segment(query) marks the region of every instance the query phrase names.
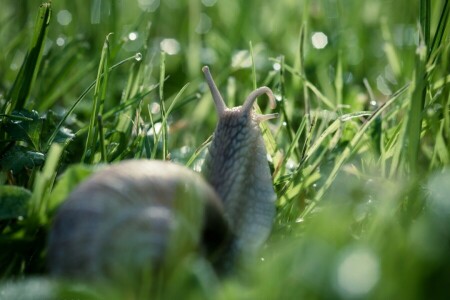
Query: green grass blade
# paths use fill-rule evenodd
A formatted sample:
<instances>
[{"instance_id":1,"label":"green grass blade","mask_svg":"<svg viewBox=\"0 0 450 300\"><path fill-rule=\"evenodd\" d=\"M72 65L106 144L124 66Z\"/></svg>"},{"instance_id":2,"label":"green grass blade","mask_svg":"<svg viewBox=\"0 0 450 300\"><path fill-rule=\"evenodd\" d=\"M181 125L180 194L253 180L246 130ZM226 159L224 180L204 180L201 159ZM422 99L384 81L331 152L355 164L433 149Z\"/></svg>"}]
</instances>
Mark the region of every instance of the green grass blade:
<instances>
[{"instance_id":1,"label":"green grass blade","mask_svg":"<svg viewBox=\"0 0 450 300\"><path fill-rule=\"evenodd\" d=\"M51 17L51 3L43 3L40 7L36 20L33 38L26 57L10 91L9 97L10 104L5 112L6 114L10 114L14 110L19 110L25 107L26 102L28 99L30 94L39 69L49 25Z\"/></svg>"},{"instance_id":2,"label":"green grass blade","mask_svg":"<svg viewBox=\"0 0 450 300\"><path fill-rule=\"evenodd\" d=\"M426 65L427 53L426 34L422 32L427 29L427 25L422 24L419 44L416 59L416 67L414 73L414 83L413 87L414 91L411 98L410 106L408 116L408 120L407 139L405 139L407 144L408 162L409 169L412 175L415 176L418 170L418 159L420 143L420 138L422 130L422 121L423 117L422 115L425 104L427 87L426 80Z\"/></svg>"},{"instance_id":3,"label":"green grass blade","mask_svg":"<svg viewBox=\"0 0 450 300\"><path fill-rule=\"evenodd\" d=\"M163 150L162 155L162 159L165 160L167 159L168 155L167 143L168 137L167 118L167 114L165 106L164 92L165 72L165 59L166 55L164 51L162 51L161 54L160 68L159 87L159 99L160 103L161 115L162 120L163 120L161 129L162 139ZM159 141L159 137L157 140ZM155 149L156 151L156 146Z\"/></svg>"},{"instance_id":4,"label":"green grass blade","mask_svg":"<svg viewBox=\"0 0 450 300\"><path fill-rule=\"evenodd\" d=\"M254 90L258 87L257 86L256 70L255 61L253 47L252 43L250 40L249 45L251 61L252 71L252 76L253 88Z\"/></svg>"},{"instance_id":5,"label":"green grass blade","mask_svg":"<svg viewBox=\"0 0 450 300\"><path fill-rule=\"evenodd\" d=\"M163 132L163 127L167 127L167 123L168 117L177 103L181 96L187 88L189 86L189 82L188 84L185 84L182 88L177 94L169 107L166 113L162 117L162 121L161 119L162 124L161 129L159 133L154 130L154 126L152 126L154 135L156 134L155 144L154 148L152 152L151 158L154 159L156 158L156 153L157 147L156 147L161 139L161 136L164 140L168 138L163 136L168 133L167 132ZM163 160L167 158L167 155L162 158ZM153 124L154 120L152 120Z\"/></svg>"},{"instance_id":6,"label":"green grass blade","mask_svg":"<svg viewBox=\"0 0 450 300\"><path fill-rule=\"evenodd\" d=\"M106 147L104 135L103 122L102 116L100 115L98 115L97 120L98 125L99 139L101 154L101 160L104 164L105 163L107 162Z\"/></svg>"},{"instance_id":7,"label":"green grass blade","mask_svg":"<svg viewBox=\"0 0 450 300\"><path fill-rule=\"evenodd\" d=\"M97 79L96 79L86 88L73 104L67 111L64 115L63 117L56 127L46 144L45 150L49 150L48 149L53 142L62 126L67 119L73 112L78 105L92 89L97 83ZM110 72L123 64L132 60L140 59L140 53L137 53L137 54L130 57L126 58L114 65L110 67L108 71ZM103 72L102 75L100 76L103 76Z\"/></svg>"},{"instance_id":8,"label":"green grass blade","mask_svg":"<svg viewBox=\"0 0 450 300\"><path fill-rule=\"evenodd\" d=\"M319 189L314 197L314 201L303 211L300 217L303 218L309 214L316 206L333 182L342 166L351 156L355 150L358 144L371 124L388 108L392 105L407 88L407 86L405 86L396 93L386 102L375 111L371 116L363 125L360 129L351 140L344 150L337 158L332 170L329 175L322 187Z\"/></svg>"},{"instance_id":9,"label":"green grass blade","mask_svg":"<svg viewBox=\"0 0 450 300\"><path fill-rule=\"evenodd\" d=\"M109 77L109 71L110 50L109 52L110 44L109 39L111 35L108 35L105 40L103 47L99 65L97 74L96 83L94 91L94 95L92 107L92 112L85 147L82 158L82 162L83 161L87 163L92 163L94 159L95 146L97 137L97 118L102 112Z\"/></svg>"},{"instance_id":10,"label":"green grass blade","mask_svg":"<svg viewBox=\"0 0 450 300\"><path fill-rule=\"evenodd\" d=\"M430 56L436 51L443 45L442 41L445 36L445 34L446 30L450 30L448 28L448 23L450 12L450 0L449 2L448 0L444 2L444 5L438 24L430 49L429 54Z\"/></svg>"},{"instance_id":11,"label":"green grass blade","mask_svg":"<svg viewBox=\"0 0 450 300\"><path fill-rule=\"evenodd\" d=\"M61 145L57 144L53 144L50 148L49 152L47 153L46 160L43 170L38 172L35 179L32 195L29 204L30 227L45 222L47 217L47 201L57 174L57 170L63 149Z\"/></svg>"}]
</instances>

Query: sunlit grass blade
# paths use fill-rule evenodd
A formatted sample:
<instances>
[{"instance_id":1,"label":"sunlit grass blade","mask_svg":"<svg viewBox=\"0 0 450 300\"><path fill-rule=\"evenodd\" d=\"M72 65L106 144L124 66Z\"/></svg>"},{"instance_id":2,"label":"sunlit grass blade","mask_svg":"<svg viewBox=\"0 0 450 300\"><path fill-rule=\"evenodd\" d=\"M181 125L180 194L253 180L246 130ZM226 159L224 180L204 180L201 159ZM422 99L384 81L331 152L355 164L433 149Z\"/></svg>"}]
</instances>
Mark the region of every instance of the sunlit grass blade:
<instances>
[{"instance_id":1,"label":"sunlit grass blade","mask_svg":"<svg viewBox=\"0 0 450 300\"><path fill-rule=\"evenodd\" d=\"M335 77L335 82L336 98L336 102L338 107L341 107L343 103L343 82L342 57L342 53L340 52L339 51L337 65L337 69Z\"/></svg>"},{"instance_id":2,"label":"sunlit grass blade","mask_svg":"<svg viewBox=\"0 0 450 300\"><path fill-rule=\"evenodd\" d=\"M163 120L161 129L162 139L162 158L163 160L167 159L168 155L167 143L168 137L167 118L167 114L165 106L164 92L165 72L165 58L166 56L164 51L162 51L160 58L161 59L160 64L159 90L159 100L161 115L161 119ZM157 142L159 142L159 138L158 136Z\"/></svg>"},{"instance_id":3,"label":"sunlit grass blade","mask_svg":"<svg viewBox=\"0 0 450 300\"><path fill-rule=\"evenodd\" d=\"M450 3L449 1L445 1L443 5L443 7L436 31L430 48L430 54L437 50L440 47L446 46L442 43L445 36L445 32L449 30L450 30L449 27L448 22L450 14Z\"/></svg>"},{"instance_id":4,"label":"sunlit grass blade","mask_svg":"<svg viewBox=\"0 0 450 300\"><path fill-rule=\"evenodd\" d=\"M47 201L57 174L57 170L63 149L61 145L57 144L53 144L48 152L43 170L37 173L33 188L32 195L29 204L29 211L30 225L31 227L41 223L45 223L47 220Z\"/></svg>"},{"instance_id":5,"label":"sunlit grass blade","mask_svg":"<svg viewBox=\"0 0 450 300\"><path fill-rule=\"evenodd\" d=\"M7 114L9 114L14 110L20 110L25 106L30 94L40 66L41 61L51 15L51 3L43 3L40 8L37 16L35 26L33 38L29 49L25 59L16 78L8 96L9 102L7 108L2 110Z\"/></svg>"},{"instance_id":6,"label":"sunlit grass blade","mask_svg":"<svg viewBox=\"0 0 450 300\"><path fill-rule=\"evenodd\" d=\"M105 40L103 47L99 65L97 75L95 88L94 93L91 116L86 141L85 147L82 158L82 161L87 162L93 162L96 142L97 136L97 117L102 114L103 107L107 89L109 76L110 44L109 38L110 40L111 35L108 35Z\"/></svg>"},{"instance_id":7,"label":"sunlit grass blade","mask_svg":"<svg viewBox=\"0 0 450 300\"><path fill-rule=\"evenodd\" d=\"M155 136L156 133L155 144L154 149L153 149L151 157L153 159L157 158L156 157L157 146L161 138L166 139L168 138L163 136L168 133L167 132L163 132L162 128L167 127L167 121L170 114L180 98L189 85L190 84L185 84L182 88L177 94L167 110L164 115L161 116L161 129L158 133L154 130L154 126L152 127L154 131L153 131ZM166 159L167 157L166 156L162 159Z\"/></svg>"},{"instance_id":8,"label":"sunlit grass blade","mask_svg":"<svg viewBox=\"0 0 450 300\"><path fill-rule=\"evenodd\" d=\"M407 139L404 140L407 142L408 163L409 169L412 175L415 176L418 170L418 159L420 143L420 138L422 130L423 109L425 105L427 87L426 80L426 68L425 68L427 56L427 44L425 44L423 27L420 27L420 39L416 55L416 67L414 73L414 83L412 87L414 91L412 95L410 105L408 117Z\"/></svg>"},{"instance_id":9,"label":"sunlit grass blade","mask_svg":"<svg viewBox=\"0 0 450 300\"><path fill-rule=\"evenodd\" d=\"M272 133L265 122L260 122L259 125L261 129L262 133L263 139L265 142L266 147L268 154L273 158L277 149L277 145ZM253 54L253 47L251 42L249 42L250 51L252 64L252 76L253 88L256 89L257 87L256 71L254 55ZM262 112L259 106L255 100L254 108L255 107L256 114L262 114Z\"/></svg>"},{"instance_id":10,"label":"sunlit grass blade","mask_svg":"<svg viewBox=\"0 0 450 300\"><path fill-rule=\"evenodd\" d=\"M332 101L321 92L318 87L317 87L311 82L304 77L303 74L294 69L293 67L286 65L285 67L287 71L288 71L293 75L297 76L303 79L304 80L305 88L306 88L310 89L317 98L319 100L329 109L331 110L335 110L336 108Z\"/></svg>"}]
</instances>

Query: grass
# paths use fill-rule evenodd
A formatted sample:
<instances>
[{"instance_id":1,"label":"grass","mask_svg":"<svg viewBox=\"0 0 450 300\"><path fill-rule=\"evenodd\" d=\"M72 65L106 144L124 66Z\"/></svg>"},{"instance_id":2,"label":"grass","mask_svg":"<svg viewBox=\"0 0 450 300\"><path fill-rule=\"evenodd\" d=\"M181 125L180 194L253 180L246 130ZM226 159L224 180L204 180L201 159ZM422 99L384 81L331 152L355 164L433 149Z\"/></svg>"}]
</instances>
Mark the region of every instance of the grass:
<instances>
[{"instance_id":1,"label":"grass","mask_svg":"<svg viewBox=\"0 0 450 300\"><path fill-rule=\"evenodd\" d=\"M47 234L55 211L68 193L101 163L112 163L131 158L169 159L199 170L203 153L216 122L209 93L201 75L201 66L208 64L228 104L238 105L255 86L269 85L277 97L279 118L264 124L263 130L275 187L278 195L277 212L272 235L257 259L249 262L227 279L214 278L207 263L198 258L190 260L156 294L161 297L232 299L237 298L291 299L398 298L402 299L447 298L450 281L450 203L448 198L450 177L450 55L449 24L450 6L447 0L433 1L279 1L275 6L257 1L160 1L150 1L146 12L140 8L145 2L123 2L92 0L88 9L82 2L60 1L40 5L7 0L0 13L0 180L0 298L100 298L105 295L118 296L108 288L69 284L61 284L49 278L45 266ZM321 50L313 41L314 33L324 32L328 43ZM269 111L265 103L260 102L260 110Z\"/></svg>"}]
</instances>

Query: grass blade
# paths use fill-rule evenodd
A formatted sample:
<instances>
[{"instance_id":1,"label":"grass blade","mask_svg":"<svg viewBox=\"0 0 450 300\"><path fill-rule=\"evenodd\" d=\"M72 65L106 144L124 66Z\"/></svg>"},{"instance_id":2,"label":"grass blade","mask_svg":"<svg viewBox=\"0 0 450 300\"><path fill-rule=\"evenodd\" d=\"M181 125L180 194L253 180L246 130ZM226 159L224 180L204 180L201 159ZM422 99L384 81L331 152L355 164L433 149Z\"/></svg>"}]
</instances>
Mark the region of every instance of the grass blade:
<instances>
[{"instance_id":1,"label":"grass blade","mask_svg":"<svg viewBox=\"0 0 450 300\"><path fill-rule=\"evenodd\" d=\"M20 110L24 107L29 96L39 69L41 61L49 24L51 17L51 3L43 3L40 7L38 15L36 20L33 38L27 55L15 80L9 95L10 104L6 109L5 113L9 114L14 110Z\"/></svg>"},{"instance_id":2,"label":"grass blade","mask_svg":"<svg viewBox=\"0 0 450 300\"><path fill-rule=\"evenodd\" d=\"M92 163L94 158L94 154L97 135L96 133L97 117L102 114L102 111L106 95L106 91L108 83L109 75L109 70L110 50L109 39L111 35L108 35L105 40L103 47L99 65L94 93L93 103L92 107L92 111L84 152L83 151L82 161Z\"/></svg>"},{"instance_id":3,"label":"grass blade","mask_svg":"<svg viewBox=\"0 0 450 300\"><path fill-rule=\"evenodd\" d=\"M361 128L351 140L342 153L338 156L331 172L323 185L317 192L312 203L302 212L300 218L304 218L306 216L312 211L328 189L331 185L336 177L340 169L345 162L350 158L359 142L362 138L365 133L370 126L381 114L383 112L395 102L398 98L407 88L407 86L404 86L387 101L374 112L369 119L365 122Z\"/></svg>"}]
</instances>

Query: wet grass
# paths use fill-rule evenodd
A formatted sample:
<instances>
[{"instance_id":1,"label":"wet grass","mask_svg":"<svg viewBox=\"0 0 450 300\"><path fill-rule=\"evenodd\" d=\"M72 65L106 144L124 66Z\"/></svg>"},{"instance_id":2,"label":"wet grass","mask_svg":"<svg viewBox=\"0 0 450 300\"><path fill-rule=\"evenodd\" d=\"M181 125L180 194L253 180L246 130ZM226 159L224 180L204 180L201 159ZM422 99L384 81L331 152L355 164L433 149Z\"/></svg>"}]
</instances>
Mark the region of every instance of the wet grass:
<instances>
[{"instance_id":1,"label":"wet grass","mask_svg":"<svg viewBox=\"0 0 450 300\"><path fill-rule=\"evenodd\" d=\"M201 74L201 67L208 64L229 106L239 104L254 87L264 85L271 87L277 97L279 118L268 122L262 127L278 199L277 214L272 235L257 259L246 264L235 274L225 279L214 278L205 262L199 259L188 262L167 284L171 289L157 291L160 297L279 299L399 298L404 299L447 298L450 274L450 203L448 198L450 177L450 74L449 1L278 1L275 5L255 1L148 1L147 12L134 3L95 0L88 2L60 1L39 6L34 3L7 0L0 13L0 177L2 181L0 192L0 298L24 298L37 295L44 299L68 296L95 299L116 291L53 282L45 275L46 237L55 211L67 193L101 163L111 163L130 158L170 159L197 169L216 121L209 93ZM260 110L270 112L265 103L260 103Z\"/></svg>"}]
</instances>

